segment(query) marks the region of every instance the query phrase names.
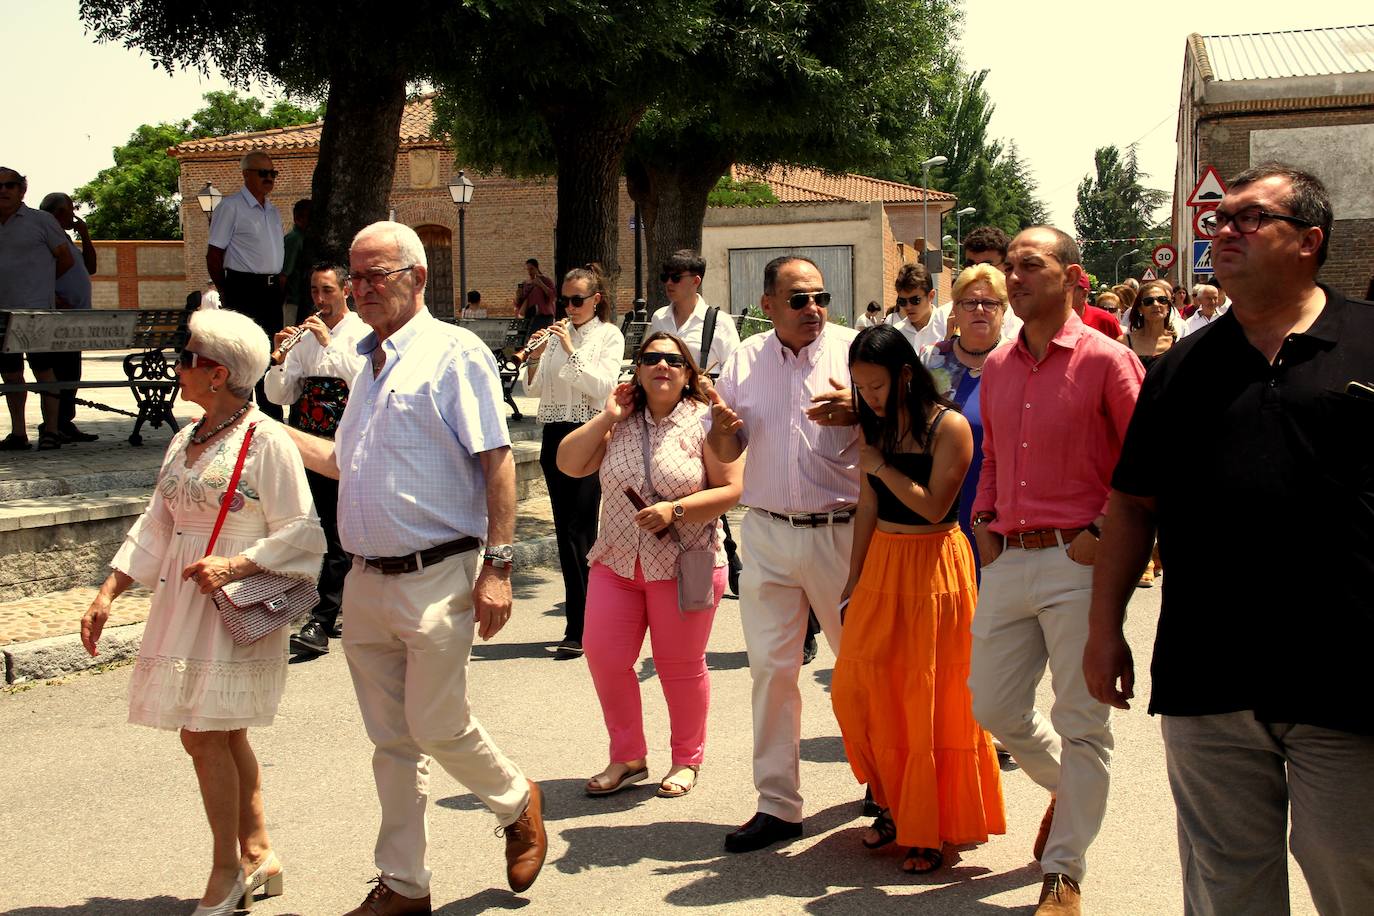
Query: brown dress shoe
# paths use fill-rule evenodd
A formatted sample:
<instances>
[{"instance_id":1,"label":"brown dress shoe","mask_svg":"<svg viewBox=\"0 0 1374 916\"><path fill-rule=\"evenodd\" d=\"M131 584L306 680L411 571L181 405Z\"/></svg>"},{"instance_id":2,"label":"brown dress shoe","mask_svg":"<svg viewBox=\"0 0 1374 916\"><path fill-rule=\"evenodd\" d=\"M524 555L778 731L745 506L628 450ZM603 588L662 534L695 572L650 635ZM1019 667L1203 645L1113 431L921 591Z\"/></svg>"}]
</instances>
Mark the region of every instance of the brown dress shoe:
<instances>
[{"instance_id":1,"label":"brown dress shoe","mask_svg":"<svg viewBox=\"0 0 1374 916\"><path fill-rule=\"evenodd\" d=\"M364 901L356 908L348 912L345 916L429 916L432 912L430 895L419 898L406 897L394 891L384 883L382 875L372 879L375 886Z\"/></svg>"},{"instance_id":2,"label":"brown dress shoe","mask_svg":"<svg viewBox=\"0 0 1374 916\"><path fill-rule=\"evenodd\" d=\"M1038 905L1034 916L1081 916L1081 891L1078 883L1062 874L1052 873L1045 876Z\"/></svg>"},{"instance_id":3,"label":"brown dress shoe","mask_svg":"<svg viewBox=\"0 0 1374 916\"><path fill-rule=\"evenodd\" d=\"M1033 848L1033 857L1038 863L1043 856L1048 837L1052 828L1056 802L1056 798L1052 796L1050 803L1042 819Z\"/></svg>"},{"instance_id":4,"label":"brown dress shoe","mask_svg":"<svg viewBox=\"0 0 1374 916\"><path fill-rule=\"evenodd\" d=\"M543 802L542 791L537 783L529 781L530 799L525 810L515 822L505 828L507 871L509 887L516 893L524 892L534 883L543 866L547 851L547 836L543 821Z\"/></svg>"}]
</instances>

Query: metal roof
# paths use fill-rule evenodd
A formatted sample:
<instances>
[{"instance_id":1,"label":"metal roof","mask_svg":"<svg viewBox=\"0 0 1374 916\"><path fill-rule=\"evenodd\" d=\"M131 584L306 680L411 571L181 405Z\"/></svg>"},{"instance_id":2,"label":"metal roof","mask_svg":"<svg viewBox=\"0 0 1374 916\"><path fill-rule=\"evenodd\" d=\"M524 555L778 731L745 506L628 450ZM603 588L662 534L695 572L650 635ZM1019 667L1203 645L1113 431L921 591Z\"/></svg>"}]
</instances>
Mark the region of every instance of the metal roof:
<instances>
[{"instance_id":1,"label":"metal roof","mask_svg":"<svg viewBox=\"0 0 1374 916\"><path fill-rule=\"evenodd\" d=\"M1221 81L1266 79L1374 72L1374 25L1354 25L1317 29L1201 36L1207 65L1214 79Z\"/></svg>"}]
</instances>

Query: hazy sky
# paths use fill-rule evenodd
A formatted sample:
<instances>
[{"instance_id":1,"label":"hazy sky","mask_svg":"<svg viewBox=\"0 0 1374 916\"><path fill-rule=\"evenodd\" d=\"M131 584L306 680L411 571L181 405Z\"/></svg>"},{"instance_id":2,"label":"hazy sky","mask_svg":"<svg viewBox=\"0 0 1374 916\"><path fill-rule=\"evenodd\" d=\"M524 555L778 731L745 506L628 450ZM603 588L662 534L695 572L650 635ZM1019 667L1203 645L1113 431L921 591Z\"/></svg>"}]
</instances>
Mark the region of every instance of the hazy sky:
<instances>
[{"instance_id":1,"label":"hazy sky","mask_svg":"<svg viewBox=\"0 0 1374 916\"><path fill-rule=\"evenodd\" d=\"M1172 189L1177 111L1185 39L1189 33L1218 34L1358 24L1374 21L1369 1L1328 0L1310 5L1270 0L1157 0L1123 7L1094 0L1044 0L1038 5L1007 0L967 0L963 44L967 66L991 71L985 85L996 106L990 130L993 137L1016 141L1037 180L1054 222L1071 231L1077 184L1091 169L1096 146L1138 142L1141 162L1154 187ZM72 190L112 163L111 148L123 142L139 124L184 118L198 108L204 92L229 86L221 79L184 71L169 76L140 54L115 45L96 45L78 20L76 0L0 0L0 17L11 43L0 67L9 116L0 146L0 162L29 175L28 204L35 205L50 190ZM273 90L259 86L251 91L266 101L276 96Z\"/></svg>"}]
</instances>

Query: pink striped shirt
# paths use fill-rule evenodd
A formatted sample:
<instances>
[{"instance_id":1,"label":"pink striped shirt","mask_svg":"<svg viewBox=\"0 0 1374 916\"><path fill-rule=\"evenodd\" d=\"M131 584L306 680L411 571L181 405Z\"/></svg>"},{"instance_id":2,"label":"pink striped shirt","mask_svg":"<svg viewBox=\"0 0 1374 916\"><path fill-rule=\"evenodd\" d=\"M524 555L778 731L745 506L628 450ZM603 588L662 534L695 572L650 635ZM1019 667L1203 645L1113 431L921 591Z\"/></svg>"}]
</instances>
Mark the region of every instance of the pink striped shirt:
<instances>
[{"instance_id":1,"label":"pink striped shirt","mask_svg":"<svg viewBox=\"0 0 1374 916\"><path fill-rule=\"evenodd\" d=\"M822 427L805 416L814 395L832 390L830 378L849 386L848 349L857 332L834 324L827 324L818 339L794 355L772 332L747 338L727 361L716 386L722 398L743 420L742 439L747 447L741 503L745 505L783 514L826 512L856 504L859 496L858 427Z\"/></svg>"}]
</instances>

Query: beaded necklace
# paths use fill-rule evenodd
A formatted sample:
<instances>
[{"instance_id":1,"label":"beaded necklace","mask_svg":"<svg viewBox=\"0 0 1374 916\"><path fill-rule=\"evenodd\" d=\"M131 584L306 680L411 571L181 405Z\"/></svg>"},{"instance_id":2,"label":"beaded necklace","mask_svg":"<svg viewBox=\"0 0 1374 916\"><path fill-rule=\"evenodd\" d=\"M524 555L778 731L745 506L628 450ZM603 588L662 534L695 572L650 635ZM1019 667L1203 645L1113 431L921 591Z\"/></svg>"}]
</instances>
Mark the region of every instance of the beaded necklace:
<instances>
[{"instance_id":1,"label":"beaded necklace","mask_svg":"<svg viewBox=\"0 0 1374 916\"><path fill-rule=\"evenodd\" d=\"M251 402L245 402L239 409L209 432L203 435L197 435L205 421L205 417L201 418L193 429L190 439L193 445L200 445L205 443L222 431L230 426L243 416L249 408Z\"/></svg>"}]
</instances>

